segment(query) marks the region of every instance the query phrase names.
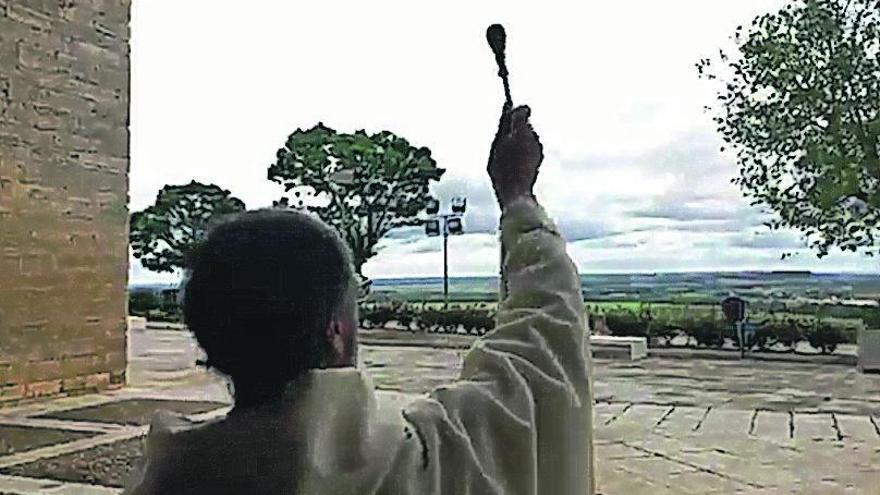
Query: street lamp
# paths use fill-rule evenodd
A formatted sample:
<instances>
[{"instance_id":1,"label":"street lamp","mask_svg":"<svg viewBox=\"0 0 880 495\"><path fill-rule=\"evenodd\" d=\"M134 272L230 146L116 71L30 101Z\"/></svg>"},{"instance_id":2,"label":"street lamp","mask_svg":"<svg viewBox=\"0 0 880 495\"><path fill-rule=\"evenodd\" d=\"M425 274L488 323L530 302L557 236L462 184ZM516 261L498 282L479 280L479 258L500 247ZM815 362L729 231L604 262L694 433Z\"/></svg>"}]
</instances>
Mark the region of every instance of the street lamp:
<instances>
[{"instance_id":1,"label":"street lamp","mask_svg":"<svg viewBox=\"0 0 880 495\"><path fill-rule=\"evenodd\" d=\"M463 233L463 227L461 218L449 218L447 222L447 229L449 233L455 235L459 235Z\"/></svg>"},{"instance_id":2,"label":"street lamp","mask_svg":"<svg viewBox=\"0 0 880 495\"><path fill-rule=\"evenodd\" d=\"M426 213L432 216L438 214L440 206L439 200L432 198L428 200L426 207Z\"/></svg>"},{"instance_id":3,"label":"street lamp","mask_svg":"<svg viewBox=\"0 0 880 495\"><path fill-rule=\"evenodd\" d=\"M425 224L426 234L431 237L435 236L439 236L441 231L440 222L439 220L427 220Z\"/></svg>"},{"instance_id":4,"label":"street lamp","mask_svg":"<svg viewBox=\"0 0 880 495\"><path fill-rule=\"evenodd\" d=\"M429 199L426 208L427 217L425 221L425 228L426 234L430 237L443 236L443 283L444 303L448 305L448 239L449 235L460 235L464 233L463 228L463 218L466 208L466 198L462 197L453 197L451 201L451 213L439 213L440 209L440 202L436 199Z\"/></svg>"},{"instance_id":5,"label":"street lamp","mask_svg":"<svg viewBox=\"0 0 880 495\"><path fill-rule=\"evenodd\" d=\"M452 213L457 214L464 214L466 208L466 204L467 200L463 197L453 197L451 201L451 207Z\"/></svg>"}]
</instances>

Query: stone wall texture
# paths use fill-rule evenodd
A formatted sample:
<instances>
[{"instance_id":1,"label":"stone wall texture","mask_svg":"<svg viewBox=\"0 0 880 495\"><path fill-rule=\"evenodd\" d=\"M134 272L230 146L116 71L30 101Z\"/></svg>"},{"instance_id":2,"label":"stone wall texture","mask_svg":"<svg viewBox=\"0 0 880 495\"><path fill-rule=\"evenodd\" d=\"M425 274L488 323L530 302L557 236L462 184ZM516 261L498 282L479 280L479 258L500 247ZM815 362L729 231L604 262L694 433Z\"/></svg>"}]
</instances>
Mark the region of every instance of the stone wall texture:
<instances>
[{"instance_id":1,"label":"stone wall texture","mask_svg":"<svg viewBox=\"0 0 880 495\"><path fill-rule=\"evenodd\" d=\"M130 0L0 0L0 407L26 399L117 387L124 383L126 359L127 213L129 152L129 30Z\"/></svg>"}]
</instances>

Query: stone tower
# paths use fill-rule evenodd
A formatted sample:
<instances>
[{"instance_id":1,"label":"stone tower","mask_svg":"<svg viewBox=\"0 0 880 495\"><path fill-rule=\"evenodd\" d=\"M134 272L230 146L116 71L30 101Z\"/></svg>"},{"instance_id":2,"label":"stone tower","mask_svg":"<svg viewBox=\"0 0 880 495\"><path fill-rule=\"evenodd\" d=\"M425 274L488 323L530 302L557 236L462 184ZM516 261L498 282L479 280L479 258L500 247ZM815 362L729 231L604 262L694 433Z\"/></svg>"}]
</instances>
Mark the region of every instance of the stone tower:
<instances>
[{"instance_id":1,"label":"stone tower","mask_svg":"<svg viewBox=\"0 0 880 495\"><path fill-rule=\"evenodd\" d=\"M118 386L124 382L126 361L127 213L129 153L129 28L130 0L0 0L0 406L26 398L75 393Z\"/></svg>"}]
</instances>

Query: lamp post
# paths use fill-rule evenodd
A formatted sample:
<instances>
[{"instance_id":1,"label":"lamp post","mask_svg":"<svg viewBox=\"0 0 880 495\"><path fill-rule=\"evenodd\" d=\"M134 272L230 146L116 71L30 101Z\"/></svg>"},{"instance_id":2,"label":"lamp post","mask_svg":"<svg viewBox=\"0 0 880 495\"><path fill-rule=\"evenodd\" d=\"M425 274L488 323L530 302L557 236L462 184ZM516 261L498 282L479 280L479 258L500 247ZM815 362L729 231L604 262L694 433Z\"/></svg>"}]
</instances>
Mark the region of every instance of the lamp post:
<instances>
[{"instance_id":1,"label":"lamp post","mask_svg":"<svg viewBox=\"0 0 880 495\"><path fill-rule=\"evenodd\" d=\"M440 204L439 200L433 199L429 200L426 210L427 216L425 223L426 234L430 237L443 236L443 283L444 305L448 305L448 239L449 235L459 235L463 234L463 216L466 210L466 197L452 197L450 208L450 213L439 213L440 208Z\"/></svg>"}]
</instances>

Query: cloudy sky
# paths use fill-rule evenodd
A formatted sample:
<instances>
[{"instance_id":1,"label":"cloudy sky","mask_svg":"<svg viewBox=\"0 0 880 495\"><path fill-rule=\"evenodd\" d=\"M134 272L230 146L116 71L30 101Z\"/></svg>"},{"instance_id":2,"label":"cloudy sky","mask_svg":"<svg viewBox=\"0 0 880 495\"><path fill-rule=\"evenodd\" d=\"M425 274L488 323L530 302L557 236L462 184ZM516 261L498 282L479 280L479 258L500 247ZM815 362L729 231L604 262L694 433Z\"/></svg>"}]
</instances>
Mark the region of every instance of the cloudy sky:
<instances>
[{"instance_id":1,"label":"cloudy sky","mask_svg":"<svg viewBox=\"0 0 880 495\"><path fill-rule=\"evenodd\" d=\"M389 130L428 148L447 173L434 190L443 199L462 194L468 196L467 234L450 240L451 275L489 275L497 272L496 209L484 168L502 97L493 59L484 39L486 25L501 21L508 30L508 57L514 101L532 106L534 124L545 146L546 157L538 184L538 195L569 240L569 251L582 272L810 269L816 271L876 271L875 262L858 256L835 254L819 261L806 250L782 262L780 254L803 246L795 232L766 232L761 211L748 206L730 180L737 171L731 156L719 152L720 143L702 106L712 103L713 88L697 78L694 63L725 45L735 26L781 4L781 0L620 0L613 2L483 2L337 1L306 2L254 0L245 3L222 0L148 0L134 3L132 29L131 206L135 211L151 204L161 186L199 180L227 187L252 208L270 205L282 190L266 179L266 171L289 132L321 122L340 131ZM370 277L429 276L442 273L441 241L413 229L393 233L365 270ZM167 280L132 263L133 283Z\"/></svg>"}]
</instances>

